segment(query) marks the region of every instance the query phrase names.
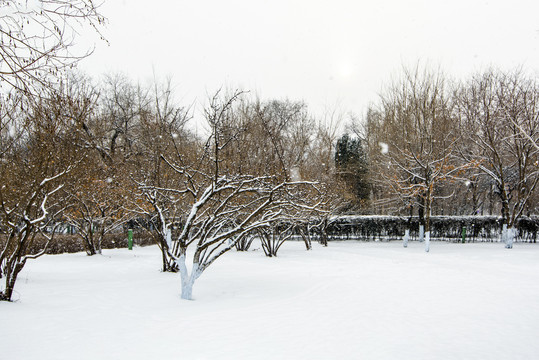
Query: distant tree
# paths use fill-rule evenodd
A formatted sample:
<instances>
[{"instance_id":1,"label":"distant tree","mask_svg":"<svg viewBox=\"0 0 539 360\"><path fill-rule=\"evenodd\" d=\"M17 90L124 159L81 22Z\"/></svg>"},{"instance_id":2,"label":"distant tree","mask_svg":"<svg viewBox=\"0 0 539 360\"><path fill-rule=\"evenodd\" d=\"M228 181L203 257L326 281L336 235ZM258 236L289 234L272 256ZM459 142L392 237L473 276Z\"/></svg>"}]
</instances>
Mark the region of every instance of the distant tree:
<instances>
[{"instance_id":1,"label":"distant tree","mask_svg":"<svg viewBox=\"0 0 539 360\"><path fill-rule=\"evenodd\" d=\"M280 224L276 222L267 227L262 227L258 229L258 233L261 240L262 248L266 256L271 257L277 256L278 251L285 241L289 240L294 234L294 228L293 224Z\"/></svg>"},{"instance_id":2,"label":"distant tree","mask_svg":"<svg viewBox=\"0 0 539 360\"><path fill-rule=\"evenodd\" d=\"M240 173L263 175L276 175L293 182L304 179L318 182L319 197L324 198L324 206L320 206L317 211L310 214L316 218L324 217L350 201L343 197L345 187L341 186L343 182L335 176L334 148L339 119L332 113L327 113L324 119L315 119L309 113L305 103L286 100L254 101L244 96L227 116L227 121L235 124L236 132L234 144L226 149L223 165L227 164L227 171L234 169ZM297 213L293 216L288 216L286 222L293 225L293 232L301 236L308 251L312 248L310 234L321 222L305 221L304 214ZM251 237L244 237L239 242L250 241ZM270 226L265 231L270 234L274 228ZM227 129L234 128L228 124ZM284 240L290 238L285 236Z\"/></svg>"},{"instance_id":3,"label":"distant tree","mask_svg":"<svg viewBox=\"0 0 539 360\"><path fill-rule=\"evenodd\" d=\"M392 87L383 94L379 112L380 116L375 137L376 146L381 147L378 167L388 186L403 200L403 204L410 208L417 206L421 224L424 228L426 241L425 250L429 252L430 220L433 200L440 198L439 186L445 182L458 180L466 169L471 166L472 162L461 162L456 155L458 137L456 123L452 113L451 104L442 74L423 71L418 67L414 70L405 70L403 80Z\"/></svg>"},{"instance_id":4,"label":"distant tree","mask_svg":"<svg viewBox=\"0 0 539 360\"><path fill-rule=\"evenodd\" d=\"M235 129L242 130L235 133L236 146L227 148L224 153L227 159L223 166L228 169L253 174L278 174L288 178L301 178L307 170L307 159L311 146L315 127L313 118L309 114L305 103L286 100L272 100L268 101L252 100L244 96L230 111L228 115L228 130L224 129L225 134ZM245 154L251 154L247 158Z\"/></svg>"},{"instance_id":5,"label":"distant tree","mask_svg":"<svg viewBox=\"0 0 539 360\"><path fill-rule=\"evenodd\" d=\"M141 118L150 112L149 108L151 101L150 90L139 85L134 84L125 76L117 74L106 76L104 80L97 85L93 85L86 79L75 79L75 84L80 87L82 83L87 83L85 92L91 94L92 108L91 116L74 120L77 125L78 132L77 137L83 144L85 148L98 153L104 165L111 168L124 164L137 155L138 135L137 130L141 122Z\"/></svg>"},{"instance_id":6,"label":"distant tree","mask_svg":"<svg viewBox=\"0 0 539 360\"><path fill-rule=\"evenodd\" d=\"M306 178L315 179L322 183L327 183L335 184L338 180L336 174L337 172L334 159L335 148L335 144L338 138L338 133L342 123L342 116L335 111L327 111L324 115L316 120L312 137L311 146L308 154L304 172ZM336 190L335 185L332 190Z\"/></svg>"},{"instance_id":7,"label":"distant tree","mask_svg":"<svg viewBox=\"0 0 539 360\"><path fill-rule=\"evenodd\" d=\"M105 235L119 228L131 218L125 207L125 197L130 193L122 163L114 164L110 161L112 159L108 153L105 159L100 156L105 150L96 151L95 143L90 143L87 135L90 131L87 127L94 125L99 112L99 92L89 79L80 74L72 73L61 82L60 90L65 100L54 102L58 107L55 111L66 116L71 124L70 133L72 144L82 156L78 167L71 172L63 189L70 206L64 213L64 220L73 227L77 236L79 236L88 255L101 254L101 245Z\"/></svg>"},{"instance_id":8,"label":"distant tree","mask_svg":"<svg viewBox=\"0 0 539 360\"><path fill-rule=\"evenodd\" d=\"M415 200L410 198L401 196L401 194L393 191L388 181L387 153L389 150L388 140L384 128L385 124L384 117L384 112L382 106L371 105L367 110L364 119L361 123L358 118L353 117L351 127L355 134L361 134L364 140L363 144L365 147L369 165L368 169L369 173L368 177L371 190L370 209L370 213L387 215L394 214L401 214L403 209L413 212Z\"/></svg>"},{"instance_id":9,"label":"distant tree","mask_svg":"<svg viewBox=\"0 0 539 360\"><path fill-rule=\"evenodd\" d=\"M490 70L471 79L457 89L456 100L463 136L466 140L461 149L461 154L465 159L477 161L479 169L484 175L491 179L495 194L500 199L504 230L503 235L507 248L511 248L514 235L514 227L518 218L522 216L537 189L539 178L538 158L539 150L536 145L539 129L539 86L535 80L527 78L519 71L504 73Z\"/></svg>"},{"instance_id":10,"label":"distant tree","mask_svg":"<svg viewBox=\"0 0 539 360\"><path fill-rule=\"evenodd\" d=\"M0 293L0 300L11 300L17 277L25 265L27 260L43 255L55 232L55 223L59 221L63 212L68 205L60 190L65 186L67 174L74 169L81 158L70 137L70 119L57 109L65 108L56 102L64 102L62 97L56 97L49 95L47 99L29 101L27 97L5 99L0 106L3 112L0 122L7 125L8 132L3 134L0 148L0 230L5 238L0 247L0 278L5 278L5 285ZM49 240L40 251L33 253L30 248L39 234Z\"/></svg>"},{"instance_id":11,"label":"distant tree","mask_svg":"<svg viewBox=\"0 0 539 360\"><path fill-rule=\"evenodd\" d=\"M138 152L135 169L132 173L132 177L136 184L137 190L134 203L129 206L135 214L145 222L145 227L154 239L161 251L162 259L162 271L167 272L178 272L178 267L172 255L172 231L181 226L182 219L188 210L188 200L186 193L176 191L183 186L183 181L165 161L177 154L179 159L191 163L190 155L195 155L199 146L198 139L184 127L190 118L190 109L175 105L170 80L162 85L156 83L154 87L153 98L149 103L147 109L141 116L137 132Z\"/></svg>"},{"instance_id":12,"label":"distant tree","mask_svg":"<svg viewBox=\"0 0 539 360\"><path fill-rule=\"evenodd\" d=\"M112 174L86 167L87 172L82 177L77 179L75 187L68 187L70 206L64 213L64 218L75 230L76 235L81 238L86 252L89 256L102 253L102 243L105 235L122 228L123 225L133 218L133 213L127 209L127 197L131 195L129 183L125 181L119 182Z\"/></svg>"},{"instance_id":13,"label":"distant tree","mask_svg":"<svg viewBox=\"0 0 539 360\"><path fill-rule=\"evenodd\" d=\"M338 174L348 186L349 190L353 195L356 202L360 203L364 206L366 201L368 201L370 193L370 185L368 179L368 168L366 155L360 139L356 137L353 137L348 134L344 134L336 143L335 156L336 167Z\"/></svg>"}]
</instances>

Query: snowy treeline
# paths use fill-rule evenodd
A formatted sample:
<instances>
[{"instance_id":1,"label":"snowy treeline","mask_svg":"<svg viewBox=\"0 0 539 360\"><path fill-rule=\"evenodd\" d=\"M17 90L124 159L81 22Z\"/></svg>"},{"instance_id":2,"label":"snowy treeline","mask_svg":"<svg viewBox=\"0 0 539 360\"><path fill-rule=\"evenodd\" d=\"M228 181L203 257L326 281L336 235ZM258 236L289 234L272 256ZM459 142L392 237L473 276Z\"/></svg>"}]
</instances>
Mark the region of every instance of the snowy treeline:
<instances>
[{"instance_id":1,"label":"snowy treeline","mask_svg":"<svg viewBox=\"0 0 539 360\"><path fill-rule=\"evenodd\" d=\"M418 215L427 239L430 234L431 215L500 215L507 230L504 236L510 248L514 233L513 229L521 216L537 214L539 171L539 84L535 77L527 76L522 70L508 71L487 70L461 82L450 82L441 71L431 71L418 66L414 69L405 69L402 78L382 92L380 101L369 109L362 126L356 126L356 131L364 140L371 182L370 213L393 215Z\"/></svg>"}]
</instances>

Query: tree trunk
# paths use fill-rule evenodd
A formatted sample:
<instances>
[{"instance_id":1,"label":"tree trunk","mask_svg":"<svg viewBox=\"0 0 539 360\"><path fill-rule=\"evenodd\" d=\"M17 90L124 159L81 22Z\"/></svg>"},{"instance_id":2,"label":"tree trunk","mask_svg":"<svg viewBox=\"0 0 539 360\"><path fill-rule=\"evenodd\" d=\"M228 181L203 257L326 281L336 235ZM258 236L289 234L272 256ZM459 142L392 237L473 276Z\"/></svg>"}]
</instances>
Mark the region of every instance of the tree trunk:
<instances>
[{"instance_id":1,"label":"tree trunk","mask_svg":"<svg viewBox=\"0 0 539 360\"><path fill-rule=\"evenodd\" d=\"M309 233L308 227L306 226L305 228L299 227L298 228L299 233L303 240L305 244L306 248L306 250L312 250L312 245Z\"/></svg>"},{"instance_id":2,"label":"tree trunk","mask_svg":"<svg viewBox=\"0 0 539 360\"><path fill-rule=\"evenodd\" d=\"M195 279L192 275L188 276L185 280L182 275L181 286L181 298L185 300L192 300L192 292Z\"/></svg>"},{"instance_id":3,"label":"tree trunk","mask_svg":"<svg viewBox=\"0 0 539 360\"><path fill-rule=\"evenodd\" d=\"M425 218L424 213L425 215L424 209L424 205L420 205L418 209L419 229L419 241L422 242L424 241L424 233L425 227L424 229L425 223Z\"/></svg>"},{"instance_id":4,"label":"tree trunk","mask_svg":"<svg viewBox=\"0 0 539 360\"><path fill-rule=\"evenodd\" d=\"M328 238L327 231L328 223L327 219L324 219L323 223L321 225L319 230L320 234L319 243L326 247L328 246Z\"/></svg>"},{"instance_id":5,"label":"tree trunk","mask_svg":"<svg viewBox=\"0 0 539 360\"><path fill-rule=\"evenodd\" d=\"M178 272L178 267L176 263L169 255L166 248L161 247L162 257L162 264L163 266L162 271L165 272L174 272L172 273Z\"/></svg>"},{"instance_id":6,"label":"tree trunk","mask_svg":"<svg viewBox=\"0 0 539 360\"><path fill-rule=\"evenodd\" d=\"M88 230L85 235L83 230L82 232L81 230L80 236L82 237L85 250L88 256L92 256L96 254L96 249L94 244L93 235L93 231L91 223L90 224L88 228Z\"/></svg>"},{"instance_id":7,"label":"tree trunk","mask_svg":"<svg viewBox=\"0 0 539 360\"><path fill-rule=\"evenodd\" d=\"M235 246L236 250L241 252L248 251L253 241L253 236L252 236L248 234L243 236L242 237L242 238L235 242Z\"/></svg>"},{"instance_id":8,"label":"tree trunk","mask_svg":"<svg viewBox=\"0 0 539 360\"><path fill-rule=\"evenodd\" d=\"M479 211L480 206L481 208L481 216L483 211L482 210L483 206L482 202L480 205L480 201L478 185L476 181L472 181L474 182L471 182L472 196L472 203L473 209L472 215L478 215Z\"/></svg>"},{"instance_id":9,"label":"tree trunk","mask_svg":"<svg viewBox=\"0 0 539 360\"><path fill-rule=\"evenodd\" d=\"M503 224L502 233L502 240L505 244L505 248L510 249L512 249L515 236L516 230L515 228L511 226L511 227L506 224Z\"/></svg>"},{"instance_id":10,"label":"tree trunk","mask_svg":"<svg viewBox=\"0 0 539 360\"><path fill-rule=\"evenodd\" d=\"M86 252L88 256L91 256L96 254L96 251L92 241L88 236L81 235L83 240L83 244Z\"/></svg>"},{"instance_id":11,"label":"tree trunk","mask_svg":"<svg viewBox=\"0 0 539 360\"><path fill-rule=\"evenodd\" d=\"M410 214L406 224L407 228L406 227L405 232L403 244L404 247L407 248L410 236L410 231L413 215L413 203L411 203L410 206Z\"/></svg>"},{"instance_id":12,"label":"tree trunk","mask_svg":"<svg viewBox=\"0 0 539 360\"><path fill-rule=\"evenodd\" d=\"M409 239L409 235L410 231L409 229L405 229L405 233L403 241L403 244L404 248L407 248Z\"/></svg>"},{"instance_id":13,"label":"tree trunk","mask_svg":"<svg viewBox=\"0 0 539 360\"><path fill-rule=\"evenodd\" d=\"M427 195L425 201L425 221L424 219L425 227L425 252L429 252L430 250L430 225L431 205L432 199L430 190L427 190Z\"/></svg>"},{"instance_id":14,"label":"tree trunk","mask_svg":"<svg viewBox=\"0 0 539 360\"><path fill-rule=\"evenodd\" d=\"M0 294L0 301L11 301L17 277L19 273L22 269L25 263L20 263L16 258L6 264L6 268L4 272L5 280L5 288Z\"/></svg>"},{"instance_id":15,"label":"tree trunk","mask_svg":"<svg viewBox=\"0 0 539 360\"><path fill-rule=\"evenodd\" d=\"M172 245L172 233L170 229L168 229L164 238L162 232L158 232L157 237L154 237L161 251L162 255L162 266L163 264L162 272L178 272L178 265L170 255L169 252Z\"/></svg>"},{"instance_id":16,"label":"tree trunk","mask_svg":"<svg viewBox=\"0 0 539 360\"><path fill-rule=\"evenodd\" d=\"M492 186L490 186L489 195L488 194L489 200L489 206L488 215L493 215L494 211L494 194Z\"/></svg>"},{"instance_id":17,"label":"tree trunk","mask_svg":"<svg viewBox=\"0 0 539 360\"><path fill-rule=\"evenodd\" d=\"M186 256L185 251L183 251L178 260L179 264L178 265L180 274L181 282L181 298L187 300L192 300L192 295L193 287L195 280L199 277L201 273L199 267L197 263L193 263L192 269L190 275L187 269L186 262L185 264Z\"/></svg>"},{"instance_id":18,"label":"tree trunk","mask_svg":"<svg viewBox=\"0 0 539 360\"><path fill-rule=\"evenodd\" d=\"M502 240L505 244L505 248L512 249L513 245L513 236L514 238L513 226L509 209L509 201L507 193L505 191L505 183L502 182L502 184L499 188L500 190L500 194L502 205L502 215L503 223L502 236Z\"/></svg>"},{"instance_id":19,"label":"tree trunk","mask_svg":"<svg viewBox=\"0 0 539 360\"><path fill-rule=\"evenodd\" d=\"M269 232L264 229L260 229L259 231L259 235L261 243L262 248L264 252L267 257L272 257L271 244L271 234L269 234Z\"/></svg>"},{"instance_id":20,"label":"tree trunk","mask_svg":"<svg viewBox=\"0 0 539 360\"><path fill-rule=\"evenodd\" d=\"M511 228L508 228L506 249L507 248L510 249L514 248L513 247L514 238L516 237L516 230L518 230L514 227L509 227Z\"/></svg>"},{"instance_id":21,"label":"tree trunk","mask_svg":"<svg viewBox=\"0 0 539 360\"><path fill-rule=\"evenodd\" d=\"M419 203L418 210L419 230L419 241L422 242L424 241L424 232L425 218L425 214L424 203L421 203L421 200Z\"/></svg>"},{"instance_id":22,"label":"tree trunk","mask_svg":"<svg viewBox=\"0 0 539 360\"><path fill-rule=\"evenodd\" d=\"M427 254L430 250L430 231L426 231L425 234L425 252L427 252Z\"/></svg>"},{"instance_id":23,"label":"tree trunk","mask_svg":"<svg viewBox=\"0 0 539 360\"><path fill-rule=\"evenodd\" d=\"M266 256L271 257L276 257L277 255L278 246L279 242L279 237L278 230L274 227L271 231L271 233L266 232L264 237L265 241L264 240L263 246Z\"/></svg>"},{"instance_id":24,"label":"tree trunk","mask_svg":"<svg viewBox=\"0 0 539 360\"><path fill-rule=\"evenodd\" d=\"M97 240L96 249L97 253L101 255L102 253L102 244L105 234L105 226L104 224L100 224L102 225L100 230L99 231L98 239Z\"/></svg>"}]
</instances>

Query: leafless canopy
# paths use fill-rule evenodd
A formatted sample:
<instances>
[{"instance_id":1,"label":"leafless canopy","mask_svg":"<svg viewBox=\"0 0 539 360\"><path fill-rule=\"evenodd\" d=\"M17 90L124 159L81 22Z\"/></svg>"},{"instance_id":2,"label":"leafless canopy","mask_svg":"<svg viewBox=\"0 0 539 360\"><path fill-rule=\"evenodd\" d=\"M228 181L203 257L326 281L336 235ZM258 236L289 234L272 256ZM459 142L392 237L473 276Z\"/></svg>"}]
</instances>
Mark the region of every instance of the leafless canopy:
<instances>
[{"instance_id":1,"label":"leafless canopy","mask_svg":"<svg viewBox=\"0 0 539 360\"><path fill-rule=\"evenodd\" d=\"M86 50L78 54L72 51L75 37L83 29L83 25L90 25L102 39L98 28L105 23L105 19L98 11L98 6L91 0L0 0L0 80L12 87L29 93L37 85L45 85L57 76L59 72L67 68L71 68L81 59L89 55L91 51Z\"/></svg>"}]
</instances>

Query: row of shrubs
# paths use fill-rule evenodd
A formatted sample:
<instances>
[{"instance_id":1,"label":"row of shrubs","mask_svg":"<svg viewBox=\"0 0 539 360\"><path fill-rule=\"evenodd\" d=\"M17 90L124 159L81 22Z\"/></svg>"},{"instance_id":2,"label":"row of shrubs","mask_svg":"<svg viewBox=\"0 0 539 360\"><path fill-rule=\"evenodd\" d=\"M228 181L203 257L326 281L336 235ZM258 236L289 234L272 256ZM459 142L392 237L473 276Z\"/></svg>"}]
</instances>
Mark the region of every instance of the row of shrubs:
<instances>
[{"instance_id":1,"label":"row of shrubs","mask_svg":"<svg viewBox=\"0 0 539 360\"><path fill-rule=\"evenodd\" d=\"M85 251L83 242L79 236L67 234L57 234L48 246L46 252L48 254L76 253ZM102 249L127 248L127 233L114 233L105 235L101 245ZM134 244L138 246L145 246L154 244L154 241L148 233L143 231L138 231L134 233L133 240ZM46 238L37 234L29 249L29 253L34 254L42 250L46 243ZM4 234L0 234L0 245L3 249L6 239Z\"/></svg>"},{"instance_id":2,"label":"row of shrubs","mask_svg":"<svg viewBox=\"0 0 539 360\"><path fill-rule=\"evenodd\" d=\"M326 229L328 240L356 240L377 241L402 240L406 229L410 229L410 236L412 240L419 238L419 221L418 217L380 216L339 216L331 219ZM500 241L502 225L502 219L494 216L433 216L431 220L431 238L436 240L455 241L462 241L464 236L465 241L470 242ZM46 253L51 254L73 253L85 251L83 242L79 236L68 234L57 234L48 247ZM517 237L514 241L536 243L539 229L539 216L521 217L517 222ZM127 233L121 233L106 234L101 245L102 249L127 248ZM148 232L141 229L134 233L134 244L138 246L154 245L154 241ZM45 247L46 240L43 236L37 235L28 252L35 254ZM4 246L6 239L4 234L0 234L0 247ZM312 233L315 238L320 235L318 231Z\"/></svg>"},{"instance_id":3,"label":"row of shrubs","mask_svg":"<svg viewBox=\"0 0 539 360\"><path fill-rule=\"evenodd\" d=\"M419 236L419 217L379 216L340 216L332 219L327 228L327 233L330 240L344 240L348 239L367 240L400 240L404 235L406 229L410 229L410 237L416 240ZM462 241L464 235L465 241L500 241L502 226L502 218L494 216L433 216L430 223L431 231L431 238L448 241ZM521 217L516 223L517 235L515 241L536 243L539 227L539 216Z\"/></svg>"}]
</instances>

